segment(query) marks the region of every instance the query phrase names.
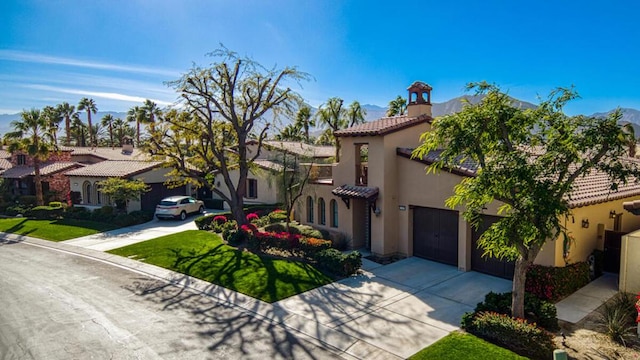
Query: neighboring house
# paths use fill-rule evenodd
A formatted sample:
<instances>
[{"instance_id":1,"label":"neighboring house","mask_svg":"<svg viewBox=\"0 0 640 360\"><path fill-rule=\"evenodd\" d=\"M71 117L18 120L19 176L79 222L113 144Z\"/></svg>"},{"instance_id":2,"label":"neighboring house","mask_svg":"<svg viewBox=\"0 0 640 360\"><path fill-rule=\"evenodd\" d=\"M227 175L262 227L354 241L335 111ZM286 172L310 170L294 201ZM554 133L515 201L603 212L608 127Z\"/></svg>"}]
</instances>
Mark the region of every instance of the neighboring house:
<instances>
[{"instance_id":1,"label":"neighboring house","mask_svg":"<svg viewBox=\"0 0 640 360\"><path fill-rule=\"evenodd\" d=\"M279 141L265 141L259 155L254 161L255 167L251 168L245 185L245 204L273 204L282 201L281 190L278 185L279 177L284 169L282 162L282 154L286 153L291 162L295 157L304 164L317 163L324 163L329 158L334 156L335 148L330 146L319 146L304 144L299 142ZM205 188L200 188L198 192L200 199L222 199L218 195ZM215 185L228 195L229 191L225 185L221 174L217 174L215 180ZM257 142L249 142L248 147L248 156L253 156L257 150ZM230 171L230 176L233 183L237 184L239 176L238 170ZM229 209L228 204L224 203L224 208Z\"/></svg>"},{"instance_id":2,"label":"neighboring house","mask_svg":"<svg viewBox=\"0 0 640 360\"><path fill-rule=\"evenodd\" d=\"M65 201L70 190L68 181L64 175L67 171L75 169L83 165L75 163L71 160L70 151L61 151L57 152L52 152L48 158L40 163L40 171L43 193L45 196L45 201ZM1 176L7 181L9 181L9 190L13 196L35 196L35 171L33 165L33 158L21 151L18 151L10 155L8 162L10 166L3 171ZM0 162L1 167L4 162Z\"/></svg>"},{"instance_id":3,"label":"neighboring house","mask_svg":"<svg viewBox=\"0 0 640 360\"><path fill-rule=\"evenodd\" d=\"M301 222L331 231L340 231L352 240L352 248L367 248L375 255L383 257L398 256L416 256L456 266L463 271L474 270L510 279L513 273L513 262L482 258L482 250L477 248L477 241L483 229L497 219L497 203L487 209L482 228L476 231L463 219L461 209L453 210L445 206L445 200L453 194L454 186L467 176L473 176L476 169L473 163L465 163L456 168L434 174L426 174L425 168L437 158L437 152L431 153L422 159L411 159L411 151L420 144L419 136L430 129L432 120L430 96L431 88L424 83L416 82L409 89L408 115L384 118L335 132L337 140L341 142L341 161L333 166L330 180L322 179L309 186L297 215ZM547 242L536 260L539 265L558 266L586 260L594 249L605 250L605 269L618 272L621 250L615 246L621 234L640 228L640 217L623 216L623 202L640 199L640 184L634 183L622 186L615 192L610 191L610 183L606 175L595 172L578 180L570 201L571 214L565 221L566 227L575 240L566 253L563 238Z\"/></svg>"},{"instance_id":4,"label":"neighboring house","mask_svg":"<svg viewBox=\"0 0 640 360\"><path fill-rule=\"evenodd\" d=\"M75 205L93 209L107 205L113 205L111 200L101 194L98 183L110 177L117 177L144 181L149 186L150 191L142 195L139 200L130 202L128 207L129 211L140 210L153 211L162 198L174 195L191 195L191 187L184 186L169 188L163 183L168 179L164 176L171 170L163 167L161 162L149 161L148 157L129 142L121 148L62 147L56 152L52 152L48 159L42 163L40 168L44 193L51 195L49 199L63 201L72 200ZM2 177L10 181L10 190L13 195L35 195L33 160L22 152L10 154L0 149L0 172ZM9 157L8 161L4 158L5 154Z\"/></svg>"},{"instance_id":5,"label":"neighboring house","mask_svg":"<svg viewBox=\"0 0 640 360\"><path fill-rule=\"evenodd\" d=\"M191 188L186 186L170 188L163 183L167 180L166 175L171 169L163 167L161 162L148 160L148 157L129 143L121 148L64 148L71 150L72 158L76 162L85 164L84 166L66 173L74 200L74 204L90 208L95 208L113 204L111 200L100 192L99 182L111 177L116 177L143 181L149 186L150 191L143 194L139 200L130 202L127 209L131 211L140 210L153 211L162 198L175 195L191 195Z\"/></svg>"}]
</instances>

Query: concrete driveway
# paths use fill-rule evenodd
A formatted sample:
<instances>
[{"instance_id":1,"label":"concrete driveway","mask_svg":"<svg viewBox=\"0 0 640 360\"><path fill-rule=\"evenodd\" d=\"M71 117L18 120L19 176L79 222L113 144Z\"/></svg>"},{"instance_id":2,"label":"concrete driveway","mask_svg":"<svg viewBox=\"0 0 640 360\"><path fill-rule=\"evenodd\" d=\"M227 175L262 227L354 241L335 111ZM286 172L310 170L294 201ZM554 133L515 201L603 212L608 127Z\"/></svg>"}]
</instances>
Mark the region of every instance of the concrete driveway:
<instances>
[{"instance_id":1,"label":"concrete driveway","mask_svg":"<svg viewBox=\"0 0 640 360\"><path fill-rule=\"evenodd\" d=\"M387 359L393 355L399 358L406 358L459 328L461 317L465 312L472 311L489 291L500 292L511 292L511 281L475 272L460 272L454 267L417 258L409 258L382 267L365 260L365 268L370 268L362 275L346 279L278 302L274 306L288 315L282 315L284 324L310 336L323 340L357 358L366 359Z\"/></svg>"},{"instance_id":2,"label":"concrete driveway","mask_svg":"<svg viewBox=\"0 0 640 360\"><path fill-rule=\"evenodd\" d=\"M146 223L128 227L121 228L96 234L86 236L65 241L63 243L93 250L106 251L122 247L144 241L188 230L197 230L194 220L198 216L192 216L183 221L177 220L161 220L155 219Z\"/></svg>"}]
</instances>

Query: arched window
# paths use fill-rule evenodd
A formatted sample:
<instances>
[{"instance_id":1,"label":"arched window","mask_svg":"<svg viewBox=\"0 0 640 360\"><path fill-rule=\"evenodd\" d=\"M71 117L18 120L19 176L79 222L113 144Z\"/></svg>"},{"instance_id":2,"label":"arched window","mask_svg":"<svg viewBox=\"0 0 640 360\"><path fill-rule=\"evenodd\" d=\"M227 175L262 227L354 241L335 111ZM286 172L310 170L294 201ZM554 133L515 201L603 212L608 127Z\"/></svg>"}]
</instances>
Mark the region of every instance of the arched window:
<instances>
[{"instance_id":1,"label":"arched window","mask_svg":"<svg viewBox=\"0 0 640 360\"><path fill-rule=\"evenodd\" d=\"M307 199L307 222L309 223L313 223L314 221L314 209L313 198L310 196L308 196Z\"/></svg>"},{"instance_id":2,"label":"arched window","mask_svg":"<svg viewBox=\"0 0 640 360\"><path fill-rule=\"evenodd\" d=\"M87 181L83 183L83 195L82 193L83 199L83 203L86 204L91 204L91 198L92 198L91 194L92 190L92 186L90 182Z\"/></svg>"},{"instance_id":3,"label":"arched window","mask_svg":"<svg viewBox=\"0 0 640 360\"><path fill-rule=\"evenodd\" d=\"M319 198L318 203L318 221L320 225L326 225L326 207L325 202L323 198Z\"/></svg>"},{"instance_id":4,"label":"arched window","mask_svg":"<svg viewBox=\"0 0 640 360\"><path fill-rule=\"evenodd\" d=\"M100 186L96 183L94 184L95 194L96 204L100 205L101 203L102 205L102 194L100 190Z\"/></svg>"},{"instance_id":5,"label":"arched window","mask_svg":"<svg viewBox=\"0 0 640 360\"><path fill-rule=\"evenodd\" d=\"M333 198L330 202L330 215L331 217L330 222L331 220L330 226L333 227L338 227L338 204L336 200Z\"/></svg>"}]
</instances>

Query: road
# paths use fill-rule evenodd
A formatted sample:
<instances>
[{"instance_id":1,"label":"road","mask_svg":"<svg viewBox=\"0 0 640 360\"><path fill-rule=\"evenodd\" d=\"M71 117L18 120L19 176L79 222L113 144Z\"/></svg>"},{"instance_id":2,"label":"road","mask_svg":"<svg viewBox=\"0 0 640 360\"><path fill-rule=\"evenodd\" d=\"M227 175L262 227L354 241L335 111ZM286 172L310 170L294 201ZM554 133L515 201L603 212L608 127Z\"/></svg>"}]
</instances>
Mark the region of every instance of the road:
<instances>
[{"instance_id":1,"label":"road","mask_svg":"<svg viewBox=\"0 0 640 360\"><path fill-rule=\"evenodd\" d=\"M280 326L258 319L240 308L165 282L105 263L75 255L23 243L4 243L0 241L0 359L273 359L284 358L307 359L336 359L337 355Z\"/></svg>"}]
</instances>

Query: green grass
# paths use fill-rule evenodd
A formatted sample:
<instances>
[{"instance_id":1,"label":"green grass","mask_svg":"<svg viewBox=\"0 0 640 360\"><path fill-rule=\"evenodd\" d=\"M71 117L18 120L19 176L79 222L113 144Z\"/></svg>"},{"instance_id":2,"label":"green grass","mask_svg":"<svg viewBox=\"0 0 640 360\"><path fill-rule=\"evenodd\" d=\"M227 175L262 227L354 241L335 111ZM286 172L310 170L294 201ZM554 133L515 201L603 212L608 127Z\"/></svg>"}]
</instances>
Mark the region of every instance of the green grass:
<instances>
[{"instance_id":1,"label":"green grass","mask_svg":"<svg viewBox=\"0 0 640 360\"><path fill-rule=\"evenodd\" d=\"M218 235L205 231L191 230L158 238L109 251L113 254L129 257L201 279L245 294L267 302L274 302L332 282L331 278L321 272L311 265L302 262L279 259L257 255L250 252L237 250L223 243Z\"/></svg>"},{"instance_id":2,"label":"green grass","mask_svg":"<svg viewBox=\"0 0 640 360\"><path fill-rule=\"evenodd\" d=\"M24 218L11 218L9 219L0 219L0 232L19 234L52 241L62 241L93 234L118 228L118 227L111 224L90 221L66 219L60 220L35 220Z\"/></svg>"},{"instance_id":3,"label":"green grass","mask_svg":"<svg viewBox=\"0 0 640 360\"><path fill-rule=\"evenodd\" d=\"M454 332L410 357L409 360L440 359L473 360L481 360L485 359L489 360L500 359L528 359L517 354L488 342L473 335L459 332Z\"/></svg>"}]
</instances>

